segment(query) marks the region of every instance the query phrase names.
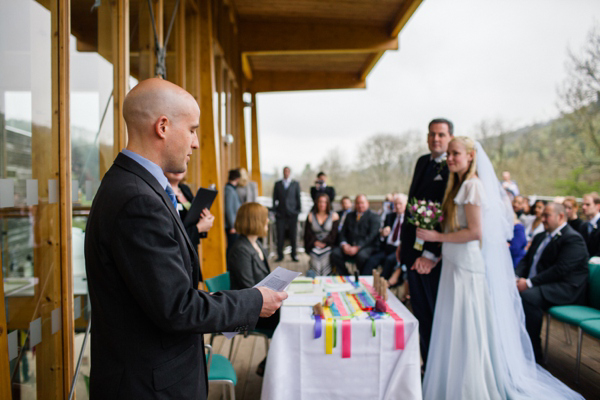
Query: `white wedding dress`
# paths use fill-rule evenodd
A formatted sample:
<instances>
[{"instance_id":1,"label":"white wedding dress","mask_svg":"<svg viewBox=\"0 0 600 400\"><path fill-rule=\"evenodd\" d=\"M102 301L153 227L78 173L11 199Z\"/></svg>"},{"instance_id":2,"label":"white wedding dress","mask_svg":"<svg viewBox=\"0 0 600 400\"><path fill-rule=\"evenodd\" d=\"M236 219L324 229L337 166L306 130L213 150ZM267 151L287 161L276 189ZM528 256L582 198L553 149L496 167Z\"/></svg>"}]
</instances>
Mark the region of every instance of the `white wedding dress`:
<instances>
[{"instance_id":1,"label":"white wedding dress","mask_svg":"<svg viewBox=\"0 0 600 400\"><path fill-rule=\"evenodd\" d=\"M482 210L482 242L474 241L463 243L442 243L442 269L435 309L431 340L423 386L423 396L425 400L488 399L583 399L580 395L573 391L535 363L530 340L525 330L524 315L519 294L516 288L512 261L506 241L511 237L513 225L512 210L505 193L497 179L490 161L478 142L477 146L477 176L464 182L454 200L457 205L457 217L460 228L467 228L465 204L479 205Z\"/></svg>"}]
</instances>

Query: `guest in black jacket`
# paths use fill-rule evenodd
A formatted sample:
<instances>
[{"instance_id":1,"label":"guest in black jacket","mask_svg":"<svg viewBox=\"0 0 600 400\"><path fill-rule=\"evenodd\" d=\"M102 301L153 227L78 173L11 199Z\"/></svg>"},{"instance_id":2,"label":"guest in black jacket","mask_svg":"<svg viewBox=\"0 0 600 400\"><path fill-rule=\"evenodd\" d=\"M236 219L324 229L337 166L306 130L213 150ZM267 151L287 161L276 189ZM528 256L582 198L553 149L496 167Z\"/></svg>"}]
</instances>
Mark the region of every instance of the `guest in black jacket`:
<instances>
[{"instance_id":1,"label":"guest in black jacket","mask_svg":"<svg viewBox=\"0 0 600 400\"><path fill-rule=\"evenodd\" d=\"M292 249L291 256L293 261L298 262L296 251L297 245L297 228L298 216L301 210L300 188L299 183L291 178L291 170L288 166L283 169L283 179L276 182L273 191L273 208L276 214L277 251L278 257L276 261L283 261L283 251L285 235L288 231Z\"/></svg>"},{"instance_id":2,"label":"guest in black jacket","mask_svg":"<svg viewBox=\"0 0 600 400\"><path fill-rule=\"evenodd\" d=\"M369 209L369 202L364 194L359 194L355 200L355 210L349 213L345 220L344 226L340 234L340 246L333 249L331 256L332 265L335 266L337 274L342 275L348 275L348 271L345 265L345 261L355 261L359 271L362 271L366 262L370 256L377 248L377 238L379 234L379 230L380 222L378 214Z\"/></svg>"},{"instance_id":3,"label":"guest in black jacket","mask_svg":"<svg viewBox=\"0 0 600 400\"><path fill-rule=\"evenodd\" d=\"M184 221L188 211L194 198L192 191L183 181L185 178L187 171L182 173L176 173L166 172L165 174L176 196L177 202L177 207L181 220ZM194 223L190 223L184 225L189 238L196 248L198 247L200 239L207 237L207 233L213 225L214 217L207 208L202 211L200 219Z\"/></svg>"},{"instance_id":4,"label":"guest in black jacket","mask_svg":"<svg viewBox=\"0 0 600 400\"><path fill-rule=\"evenodd\" d=\"M238 290L253 287L270 273L270 268L267 260L268 254L258 241L258 237L266 237L268 232L268 210L258 203L245 203L239 208L235 223L235 229L240 235L227 252L227 267L230 273L231 289ZM280 319L279 309L270 318L259 318L255 329L274 331ZM257 373L262 376L264 372L266 357L257 367Z\"/></svg>"},{"instance_id":5,"label":"guest in black jacket","mask_svg":"<svg viewBox=\"0 0 600 400\"><path fill-rule=\"evenodd\" d=\"M585 291L588 274L588 253L582 237L567 224L564 208L563 204L549 203L545 208L542 215L542 222L546 231L535 236L527 253L517 266L515 273L517 277L517 287L521 295L526 321L526 328L531 339L535 356L539 363L542 359L541 342L540 335L544 312L554 305L580 304L584 301Z\"/></svg>"},{"instance_id":6,"label":"guest in black jacket","mask_svg":"<svg viewBox=\"0 0 600 400\"><path fill-rule=\"evenodd\" d=\"M567 196L563 202L565 209L566 214L568 223L575 231L579 232L584 221L579 218L578 215L579 206L578 206L576 198L572 196Z\"/></svg>"},{"instance_id":7,"label":"guest in black jacket","mask_svg":"<svg viewBox=\"0 0 600 400\"><path fill-rule=\"evenodd\" d=\"M328 186L326 182L327 180L327 175L323 172L319 172L317 176L317 180L315 181L315 185L310 188L311 197L316 204L316 197L321 193L324 193L328 195L331 203L335 202L334 201L336 192L334 187Z\"/></svg>"},{"instance_id":8,"label":"guest in black jacket","mask_svg":"<svg viewBox=\"0 0 600 400\"><path fill-rule=\"evenodd\" d=\"M582 224L579 232L583 237L587 247L588 251L590 257L600 256L600 230L598 226L600 222L600 196L594 192L583 196L583 203L582 208L587 221Z\"/></svg>"}]
</instances>

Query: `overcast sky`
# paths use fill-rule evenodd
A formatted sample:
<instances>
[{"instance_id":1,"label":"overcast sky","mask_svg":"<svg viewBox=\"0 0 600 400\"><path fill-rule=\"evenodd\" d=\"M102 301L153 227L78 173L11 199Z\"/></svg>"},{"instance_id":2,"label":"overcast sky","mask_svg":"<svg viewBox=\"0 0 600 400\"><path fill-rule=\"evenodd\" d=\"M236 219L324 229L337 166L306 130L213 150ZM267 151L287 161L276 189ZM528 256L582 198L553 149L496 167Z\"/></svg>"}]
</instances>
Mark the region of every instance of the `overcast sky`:
<instances>
[{"instance_id":1,"label":"overcast sky","mask_svg":"<svg viewBox=\"0 0 600 400\"><path fill-rule=\"evenodd\" d=\"M332 148L339 148L349 164L353 161L358 145L374 133L397 133L419 129L424 135L414 140L424 140L428 120L441 116L454 120L456 134L474 135L477 124L483 120L500 119L515 128L557 117L557 87L566 76L565 67L568 47L577 51L584 44L587 33L594 24L600 24L600 0L425 0L399 35L399 51L387 51L367 78L367 89L276 93L266 93L257 95L260 144L261 170L267 174L288 164L298 174L307 162L316 167Z\"/></svg>"}]
</instances>

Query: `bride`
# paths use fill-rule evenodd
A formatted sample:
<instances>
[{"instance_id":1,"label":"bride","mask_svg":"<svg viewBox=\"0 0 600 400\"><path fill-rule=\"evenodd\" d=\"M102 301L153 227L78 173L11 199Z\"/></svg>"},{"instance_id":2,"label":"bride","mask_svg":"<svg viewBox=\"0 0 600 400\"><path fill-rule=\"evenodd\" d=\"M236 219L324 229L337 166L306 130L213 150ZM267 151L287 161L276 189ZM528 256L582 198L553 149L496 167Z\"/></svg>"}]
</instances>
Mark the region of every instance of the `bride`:
<instances>
[{"instance_id":1,"label":"bride","mask_svg":"<svg viewBox=\"0 0 600 400\"><path fill-rule=\"evenodd\" d=\"M435 310L430 349L423 385L425 399L532 399L549 398L582 399L580 396L535 363L531 342L525 329L523 308L516 287L513 267L507 241L513 234L513 216L509 200L497 179L491 163L480 144L467 137L455 137L449 144L447 158L450 175L442 207L444 214L444 233L421 229L417 229L417 237L432 242L442 242L442 260L443 266Z\"/></svg>"}]
</instances>

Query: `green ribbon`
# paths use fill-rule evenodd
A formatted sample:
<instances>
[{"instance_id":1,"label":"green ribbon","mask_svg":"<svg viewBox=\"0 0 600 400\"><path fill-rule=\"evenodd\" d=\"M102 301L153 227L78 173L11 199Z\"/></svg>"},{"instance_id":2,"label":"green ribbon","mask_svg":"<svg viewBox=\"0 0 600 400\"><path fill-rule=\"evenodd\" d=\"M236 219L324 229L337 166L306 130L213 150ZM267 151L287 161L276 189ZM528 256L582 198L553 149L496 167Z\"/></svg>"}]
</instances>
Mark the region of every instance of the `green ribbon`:
<instances>
[{"instance_id":1,"label":"green ribbon","mask_svg":"<svg viewBox=\"0 0 600 400\"><path fill-rule=\"evenodd\" d=\"M335 349L336 345L337 333L336 319L334 319L333 322L333 346Z\"/></svg>"},{"instance_id":2,"label":"green ribbon","mask_svg":"<svg viewBox=\"0 0 600 400\"><path fill-rule=\"evenodd\" d=\"M376 335L376 328L375 319L373 318L371 318L372 324L371 323L372 331L372 336L375 337Z\"/></svg>"}]
</instances>

